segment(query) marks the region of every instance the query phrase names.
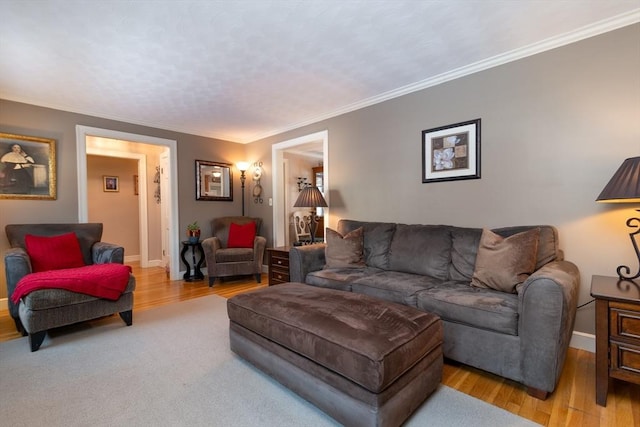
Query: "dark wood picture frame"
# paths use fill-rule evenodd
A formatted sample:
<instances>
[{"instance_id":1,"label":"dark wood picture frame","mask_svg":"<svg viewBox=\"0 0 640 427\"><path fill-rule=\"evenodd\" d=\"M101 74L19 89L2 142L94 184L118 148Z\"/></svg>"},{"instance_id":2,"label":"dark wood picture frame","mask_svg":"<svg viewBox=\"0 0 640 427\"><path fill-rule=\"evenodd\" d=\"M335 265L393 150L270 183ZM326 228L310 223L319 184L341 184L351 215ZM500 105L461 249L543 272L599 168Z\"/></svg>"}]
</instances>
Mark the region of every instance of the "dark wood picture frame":
<instances>
[{"instance_id":1,"label":"dark wood picture frame","mask_svg":"<svg viewBox=\"0 0 640 427\"><path fill-rule=\"evenodd\" d=\"M233 201L233 183L232 164L227 163L199 160L195 160L196 178L196 200L213 201Z\"/></svg>"}]
</instances>

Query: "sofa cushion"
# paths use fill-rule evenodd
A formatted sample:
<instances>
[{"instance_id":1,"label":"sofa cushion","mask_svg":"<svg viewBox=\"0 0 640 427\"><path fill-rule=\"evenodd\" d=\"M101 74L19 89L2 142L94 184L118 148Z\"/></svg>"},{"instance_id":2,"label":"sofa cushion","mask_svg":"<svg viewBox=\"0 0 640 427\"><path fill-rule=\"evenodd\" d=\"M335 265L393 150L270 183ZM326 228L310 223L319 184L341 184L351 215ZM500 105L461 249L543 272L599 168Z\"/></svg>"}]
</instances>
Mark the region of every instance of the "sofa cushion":
<instances>
[{"instance_id":1,"label":"sofa cushion","mask_svg":"<svg viewBox=\"0 0 640 427\"><path fill-rule=\"evenodd\" d=\"M518 295L482 288L471 287L467 282L445 282L416 293L417 308L439 315L443 320L506 334L518 335Z\"/></svg>"},{"instance_id":2,"label":"sofa cushion","mask_svg":"<svg viewBox=\"0 0 640 427\"><path fill-rule=\"evenodd\" d=\"M363 255L363 228L361 227L343 236L339 233L329 228L326 229L325 265L324 268L361 268L365 266Z\"/></svg>"},{"instance_id":3,"label":"sofa cushion","mask_svg":"<svg viewBox=\"0 0 640 427\"><path fill-rule=\"evenodd\" d=\"M252 261L254 257L254 253L253 248L224 248L218 249L215 253L215 257L216 263L243 262Z\"/></svg>"},{"instance_id":4,"label":"sofa cushion","mask_svg":"<svg viewBox=\"0 0 640 427\"><path fill-rule=\"evenodd\" d=\"M449 227L434 225L412 225L398 224L391 243L389 269L395 271L429 276L446 281L449 277L449 268L451 257L451 251L452 241Z\"/></svg>"},{"instance_id":5,"label":"sofa cushion","mask_svg":"<svg viewBox=\"0 0 640 427\"><path fill-rule=\"evenodd\" d=\"M360 269L348 268L342 268L326 269L310 272L306 277L305 282L310 285L347 291L351 291L351 284L358 279L372 275L382 270L369 267L359 268Z\"/></svg>"},{"instance_id":6,"label":"sofa cushion","mask_svg":"<svg viewBox=\"0 0 640 427\"><path fill-rule=\"evenodd\" d=\"M25 242L26 250L29 256L33 272L42 272L54 270L81 267L85 265L78 239L74 232L53 236L39 236L28 234L25 237Z\"/></svg>"},{"instance_id":7,"label":"sofa cushion","mask_svg":"<svg viewBox=\"0 0 640 427\"><path fill-rule=\"evenodd\" d=\"M351 285L351 290L355 292L414 307L416 307L416 292L439 285L443 281L432 277L394 271L387 271L381 270L372 274L354 279Z\"/></svg>"},{"instance_id":8,"label":"sofa cushion","mask_svg":"<svg viewBox=\"0 0 640 427\"><path fill-rule=\"evenodd\" d=\"M455 281L465 281L470 282L472 278L475 267L476 258L482 230L481 228L474 228L450 227L452 239L451 262L449 272L449 279Z\"/></svg>"},{"instance_id":9,"label":"sofa cushion","mask_svg":"<svg viewBox=\"0 0 640 427\"><path fill-rule=\"evenodd\" d=\"M471 283L474 287L488 288L511 293L515 292L516 286L523 282L535 270L539 233L539 228L530 230L504 238L489 230L483 230L476 260L476 264Z\"/></svg>"},{"instance_id":10,"label":"sofa cushion","mask_svg":"<svg viewBox=\"0 0 640 427\"><path fill-rule=\"evenodd\" d=\"M339 221L338 226L338 232L343 235L361 227L364 229L364 259L367 266L386 270L389 269L389 256L391 243L396 227L396 223L368 222L364 222L344 219Z\"/></svg>"}]
</instances>

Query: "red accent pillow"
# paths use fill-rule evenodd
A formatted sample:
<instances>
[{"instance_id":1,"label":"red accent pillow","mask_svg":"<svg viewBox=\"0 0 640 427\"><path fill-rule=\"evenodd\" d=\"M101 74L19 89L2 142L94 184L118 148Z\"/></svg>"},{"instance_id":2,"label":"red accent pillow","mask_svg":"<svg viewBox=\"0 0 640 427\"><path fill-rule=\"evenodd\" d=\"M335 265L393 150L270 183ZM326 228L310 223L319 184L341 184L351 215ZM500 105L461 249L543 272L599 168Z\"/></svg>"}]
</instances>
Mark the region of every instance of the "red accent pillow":
<instances>
[{"instance_id":1,"label":"red accent pillow","mask_svg":"<svg viewBox=\"0 0 640 427\"><path fill-rule=\"evenodd\" d=\"M48 236L25 235L25 242L26 250L30 258L33 272L37 272L62 269L81 267L85 265L78 239L74 232L70 232L62 235L48 237Z\"/></svg>"},{"instance_id":2,"label":"red accent pillow","mask_svg":"<svg viewBox=\"0 0 640 427\"><path fill-rule=\"evenodd\" d=\"M253 248L256 231L256 226L255 222L251 221L251 222L241 225L235 223L231 223L230 227L227 248Z\"/></svg>"}]
</instances>

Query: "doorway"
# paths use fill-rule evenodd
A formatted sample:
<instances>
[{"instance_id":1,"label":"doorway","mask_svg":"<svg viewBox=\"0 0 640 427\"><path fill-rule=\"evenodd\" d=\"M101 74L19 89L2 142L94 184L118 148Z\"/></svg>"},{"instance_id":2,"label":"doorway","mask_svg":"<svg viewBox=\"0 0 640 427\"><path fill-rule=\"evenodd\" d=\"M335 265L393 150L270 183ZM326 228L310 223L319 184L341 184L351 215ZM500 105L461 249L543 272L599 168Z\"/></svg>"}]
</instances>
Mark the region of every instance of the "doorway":
<instances>
[{"instance_id":1,"label":"doorway","mask_svg":"<svg viewBox=\"0 0 640 427\"><path fill-rule=\"evenodd\" d=\"M284 152L294 151L298 148L312 144L317 144L321 147L324 170L324 178L323 182L325 198L329 207L325 209L324 214L325 215L324 222L325 227L329 224L329 212L330 206L329 193L328 136L328 130L323 131L288 140L272 145L272 164L273 172L272 177L273 199L274 206L273 215L274 246L285 246L288 242L288 235L289 221L287 217L287 208L291 202L288 197L287 186L288 171L287 166L287 162L284 156Z\"/></svg>"},{"instance_id":2,"label":"doorway","mask_svg":"<svg viewBox=\"0 0 640 427\"><path fill-rule=\"evenodd\" d=\"M96 154L96 150L87 142L93 137L124 142L131 144L147 144L162 147L165 154L163 162L167 176L177 177L177 141L148 136L77 125L76 130L76 136L78 175L78 214L79 222L88 222L87 187L87 154ZM167 237L162 239L162 246L163 257L167 257L171 280L179 280L179 259L178 255L179 239L178 231L177 180L159 180L162 210L162 235ZM143 251L148 251L148 239L146 222L146 204L142 203L146 199L147 189L145 185L139 185L141 207L145 204L144 215L140 214L141 220L141 239L141 258L145 257ZM146 168L142 169L143 161L139 161L139 176L145 176L147 172ZM129 156L134 153L123 154L123 151L119 151L117 157ZM101 155L111 150L104 148ZM146 237L142 236L143 229ZM159 167L159 173L163 169Z\"/></svg>"}]
</instances>

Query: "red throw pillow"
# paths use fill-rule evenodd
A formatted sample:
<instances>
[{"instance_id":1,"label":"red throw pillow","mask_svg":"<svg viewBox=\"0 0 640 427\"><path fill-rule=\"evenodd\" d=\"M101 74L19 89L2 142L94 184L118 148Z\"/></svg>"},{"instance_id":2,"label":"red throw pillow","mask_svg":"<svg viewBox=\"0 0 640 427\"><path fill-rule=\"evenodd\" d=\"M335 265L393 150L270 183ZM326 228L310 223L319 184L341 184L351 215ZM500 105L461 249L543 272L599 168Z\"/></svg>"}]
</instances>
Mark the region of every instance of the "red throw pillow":
<instances>
[{"instance_id":1,"label":"red throw pillow","mask_svg":"<svg viewBox=\"0 0 640 427\"><path fill-rule=\"evenodd\" d=\"M230 227L227 248L252 248L254 244L254 241L256 233L256 227L255 222L251 221L251 222L241 225L235 223L231 223Z\"/></svg>"},{"instance_id":2,"label":"red throw pillow","mask_svg":"<svg viewBox=\"0 0 640 427\"><path fill-rule=\"evenodd\" d=\"M85 265L78 239L74 232L64 234L50 237L46 236L25 235L25 242L26 250L30 258L33 272L37 272L62 269L81 267Z\"/></svg>"}]
</instances>

